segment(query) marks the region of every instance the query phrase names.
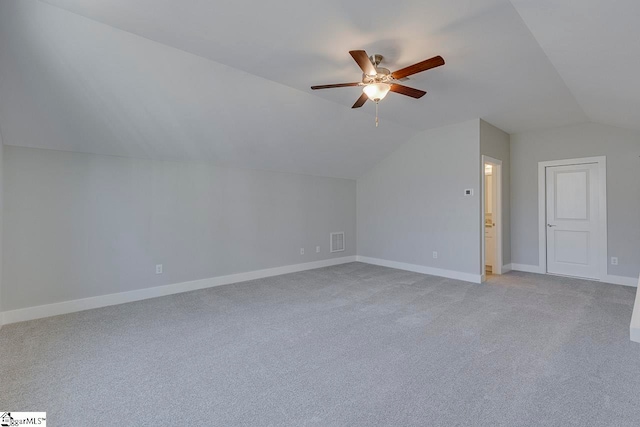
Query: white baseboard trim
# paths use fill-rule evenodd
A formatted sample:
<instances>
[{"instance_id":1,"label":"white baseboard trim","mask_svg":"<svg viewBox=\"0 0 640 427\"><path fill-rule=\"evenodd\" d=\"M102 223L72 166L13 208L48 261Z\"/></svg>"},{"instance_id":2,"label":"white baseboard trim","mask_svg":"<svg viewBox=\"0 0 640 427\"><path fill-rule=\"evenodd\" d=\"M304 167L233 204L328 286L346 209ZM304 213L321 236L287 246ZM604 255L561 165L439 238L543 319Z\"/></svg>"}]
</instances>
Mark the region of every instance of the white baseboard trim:
<instances>
[{"instance_id":1,"label":"white baseboard trim","mask_svg":"<svg viewBox=\"0 0 640 427\"><path fill-rule=\"evenodd\" d=\"M376 265L403 270L436 276L450 278L475 283L481 283L482 279L480 274L465 273L461 272L418 265L399 262L380 259L361 256L357 256L357 261L360 262Z\"/></svg>"},{"instance_id":2,"label":"white baseboard trim","mask_svg":"<svg viewBox=\"0 0 640 427\"><path fill-rule=\"evenodd\" d=\"M640 277L636 285L638 289L636 292L636 295L634 307L632 314L632 319L630 325L630 337L631 341L640 343Z\"/></svg>"},{"instance_id":3,"label":"white baseboard trim","mask_svg":"<svg viewBox=\"0 0 640 427\"><path fill-rule=\"evenodd\" d=\"M513 264L507 264L502 266L502 274L506 273L513 270L512 265Z\"/></svg>"},{"instance_id":4,"label":"white baseboard trim","mask_svg":"<svg viewBox=\"0 0 640 427\"><path fill-rule=\"evenodd\" d=\"M619 276L611 275L606 275L599 282L633 287L638 287L637 279L630 277ZM530 272L528 273L547 274L539 266L533 265L519 264L513 263L510 268L515 271ZM597 278L593 280L598 281Z\"/></svg>"},{"instance_id":5,"label":"white baseboard trim","mask_svg":"<svg viewBox=\"0 0 640 427\"><path fill-rule=\"evenodd\" d=\"M0 313L0 324L7 324L48 317L75 312L136 301L229 284L320 268L342 264L356 261L356 255L312 262L272 268L191 281L124 292L74 300L26 308L7 311Z\"/></svg>"},{"instance_id":6,"label":"white baseboard trim","mask_svg":"<svg viewBox=\"0 0 640 427\"><path fill-rule=\"evenodd\" d=\"M637 287L638 283L637 279L629 277L610 275L606 275L601 281L601 282L613 284L633 287Z\"/></svg>"},{"instance_id":7,"label":"white baseboard trim","mask_svg":"<svg viewBox=\"0 0 640 427\"><path fill-rule=\"evenodd\" d=\"M512 263L510 268L514 271L528 272L531 273L545 274L545 273L541 268L540 266L536 265L532 265L522 264Z\"/></svg>"}]
</instances>

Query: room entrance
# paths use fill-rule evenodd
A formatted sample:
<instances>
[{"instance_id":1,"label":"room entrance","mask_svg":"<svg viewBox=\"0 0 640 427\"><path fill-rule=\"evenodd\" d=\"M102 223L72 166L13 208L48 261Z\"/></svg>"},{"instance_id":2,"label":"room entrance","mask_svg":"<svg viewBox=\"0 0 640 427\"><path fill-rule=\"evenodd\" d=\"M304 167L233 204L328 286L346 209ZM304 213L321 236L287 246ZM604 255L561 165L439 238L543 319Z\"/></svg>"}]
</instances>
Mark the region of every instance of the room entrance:
<instances>
[{"instance_id":1,"label":"room entrance","mask_svg":"<svg viewBox=\"0 0 640 427\"><path fill-rule=\"evenodd\" d=\"M491 274L502 274L502 220L501 216L502 210L502 196L501 192L502 172L502 161L486 156L482 156L482 171L483 175L482 184L482 202L483 246L482 254L483 278Z\"/></svg>"}]
</instances>

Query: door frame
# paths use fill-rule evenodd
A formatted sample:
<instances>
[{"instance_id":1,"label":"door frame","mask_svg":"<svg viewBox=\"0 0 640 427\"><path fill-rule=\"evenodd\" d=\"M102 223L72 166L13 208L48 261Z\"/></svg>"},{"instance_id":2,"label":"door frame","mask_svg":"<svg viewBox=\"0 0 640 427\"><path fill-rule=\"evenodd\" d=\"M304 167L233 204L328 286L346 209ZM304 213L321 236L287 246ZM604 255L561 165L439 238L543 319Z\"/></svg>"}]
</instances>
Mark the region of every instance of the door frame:
<instances>
[{"instance_id":1,"label":"door frame","mask_svg":"<svg viewBox=\"0 0 640 427\"><path fill-rule=\"evenodd\" d=\"M597 164L599 173L599 186L598 190L599 202L598 241L599 241L598 254L598 276L601 281L606 279L608 267L607 215L606 182L606 156L599 156L597 157L591 157L538 162L538 214L539 242L539 273L548 274L547 269L547 234L546 225L547 221L546 214L546 168L556 166L567 166L585 164Z\"/></svg>"},{"instance_id":2,"label":"door frame","mask_svg":"<svg viewBox=\"0 0 640 427\"><path fill-rule=\"evenodd\" d=\"M501 275L503 271L502 224L502 161L482 154L481 159L481 176L482 174L481 194L481 270L482 283L486 280L486 257L485 224L485 215L486 209L485 202L486 182L484 169L486 163L494 165L493 179L495 190L496 190L494 195L495 199L496 212L494 213L495 231L494 235L496 250L495 256L496 260L496 264L493 270L493 274Z\"/></svg>"}]
</instances>

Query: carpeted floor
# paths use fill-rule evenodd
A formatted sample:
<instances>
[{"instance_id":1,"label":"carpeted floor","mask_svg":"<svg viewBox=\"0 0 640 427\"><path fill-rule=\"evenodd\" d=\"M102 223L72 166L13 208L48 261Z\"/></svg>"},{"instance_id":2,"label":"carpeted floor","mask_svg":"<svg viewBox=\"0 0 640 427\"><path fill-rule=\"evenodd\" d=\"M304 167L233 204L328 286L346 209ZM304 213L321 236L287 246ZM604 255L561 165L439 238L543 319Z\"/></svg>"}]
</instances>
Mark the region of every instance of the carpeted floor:
<instances>
[{"instance_id":1,"label":"carpeted floor","mask_svg":"<svg viewBox=\"0 0 640 427\"><path fill-rule=\"evenodd\" d=\"M491 278L489 283L479 285L358 263L336 266L6 326L0 332L0 410L47 411L49 425L80 426L130 425L135 426L234 426L238 425L397 426L640 426L640 345L629 341L629 323L636 289L586 281L514 272Z\"/></svg>"}]
</instances>

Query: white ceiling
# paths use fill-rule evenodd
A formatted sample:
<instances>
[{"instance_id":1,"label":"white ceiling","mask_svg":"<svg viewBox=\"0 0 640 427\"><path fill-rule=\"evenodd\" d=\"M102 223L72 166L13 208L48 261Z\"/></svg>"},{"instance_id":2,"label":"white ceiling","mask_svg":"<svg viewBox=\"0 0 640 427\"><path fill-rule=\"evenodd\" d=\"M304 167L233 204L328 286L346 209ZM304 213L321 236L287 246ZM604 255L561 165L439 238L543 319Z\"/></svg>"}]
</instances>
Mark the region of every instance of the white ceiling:
<instances>
[{"instance_id":1,"label":"white ceiling","mask_svg":"<svg viewBox=\"0 0 640 427\"><path fill-rule=\"evenodd\" d=\"M418 131L480 117L511 133L583 122L590 120L640 129L640 86L631 84L631 78L640 71L638 46L630 46L640 33L629 14L638 17L638 6L633 1L601 2L593 0L513 0L409 0L389 5L388 1L364 0L309 2L278 0L252 2L195 0L168 1L146 0L13 0L0 2L0 128L6 144L163 159L200 159L229 165L343 177L356 177ZM380 105L381 127L373 127L374 104L368 102L360 111L349 108L360 94L358 87L311 92L309 85L358 81L361 73L347 52L355 48L385 55L387 67L392 70L441 54L447 65L412 77L406 84L429 92L420 101L391 93ZM613 58L615 66L601 62Z\"/></svg>"}]
</instances>

